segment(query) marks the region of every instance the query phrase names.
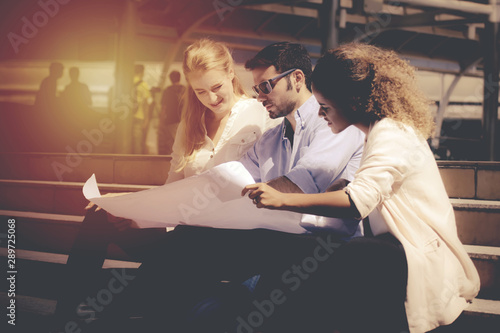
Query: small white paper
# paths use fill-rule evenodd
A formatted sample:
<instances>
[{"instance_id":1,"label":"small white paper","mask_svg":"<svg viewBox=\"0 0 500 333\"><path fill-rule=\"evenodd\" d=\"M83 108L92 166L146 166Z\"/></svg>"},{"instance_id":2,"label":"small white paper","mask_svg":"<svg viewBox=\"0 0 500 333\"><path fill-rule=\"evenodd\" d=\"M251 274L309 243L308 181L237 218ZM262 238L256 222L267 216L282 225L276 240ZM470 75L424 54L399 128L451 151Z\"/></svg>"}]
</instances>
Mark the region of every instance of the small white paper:
<instances>
[{"instance_id":1,"label":"small white paper","mask_svg":"<svg viewBox=\"0 0 500 333\"><path fill-rule=\"evenodd\" d=\"M101 197L94 174L89 178L82 189L85 197L111 214L120 217L134 220L141 228L174 226L180 224L220 228L241 229L251 229L262 228L292 233L303 233L307 231L300 226L301 214L291 212L256 208L248 196L242 197L241 192L246 185L254 183L253 178L240 162L229 162L217 166L201 174L147 190L137 192L114 197Z\"/></svg>"},{"instance_id":2,"label":"small white paper","mask_svg":"<svg viewBox=\"0 0 500 333\"><path fill-rule=\"evenodd\" d=\"M96 182L95 174L92 174L92 175L86 182L83 187L83 193L85 197L85 198L89 199L90 198L97 198L101 197L101 195Z\"/></svg>"}]
</instances>

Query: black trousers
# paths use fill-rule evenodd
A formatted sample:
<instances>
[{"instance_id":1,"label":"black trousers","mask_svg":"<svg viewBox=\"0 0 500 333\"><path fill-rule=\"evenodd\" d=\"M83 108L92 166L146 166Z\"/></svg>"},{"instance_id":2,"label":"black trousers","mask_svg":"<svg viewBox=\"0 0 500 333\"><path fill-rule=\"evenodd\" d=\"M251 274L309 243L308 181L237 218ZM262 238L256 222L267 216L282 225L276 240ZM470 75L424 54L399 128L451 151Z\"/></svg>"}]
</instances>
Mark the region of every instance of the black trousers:
<instances>
[{"instance_id":1,"label":"black trousers","mask_svg":"<svg viewBox=\"0 0 500 333\"><path fill-rule=\"evenodd\" d=\"M139 248L127 248L143 261L139 270L130 275L125 274L127 286L113 296L113 301L101 307L111 316L142 312L159 331L190 332L189 314L194 304L209 296L223 280L237 285L255 275L262 276L256 290L245 302L234 306L229 317L222 317L227 323L217 323L214 328L204 327L205 332L227 331L248 332L329 332L335 327L345 332L402 332L407 328L404 304L406 292L407 270L405 254L399 242L389 234L371 238L356 238L346 243L337 240L335 234L330 232L298 235L262 229L250 230L217 229L179 225L174 231L155 236L156 240ZM68 261L68 283L57 309L74 309L75 300L85 299L85 293L92 295L92 289L106 288L106 283L96 283L109 242L123 243L124 235L113 231L106 219L106 213L92 211L87 214ZM130 240L130 234L144 232L144 230L128 231Z\"/></svg>"}]
</instances>

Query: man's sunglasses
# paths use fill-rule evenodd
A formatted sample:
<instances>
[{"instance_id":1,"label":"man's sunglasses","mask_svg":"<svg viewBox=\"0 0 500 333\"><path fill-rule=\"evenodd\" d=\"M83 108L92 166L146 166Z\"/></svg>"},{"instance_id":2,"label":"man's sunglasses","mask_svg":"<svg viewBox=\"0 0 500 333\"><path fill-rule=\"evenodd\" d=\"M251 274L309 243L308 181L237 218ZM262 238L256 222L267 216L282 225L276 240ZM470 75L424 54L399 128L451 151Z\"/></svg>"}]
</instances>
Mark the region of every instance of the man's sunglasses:
<instances>
[{"instance_id":1,"label":"man's sunglasses","mask_svg":"<svg viewBox=\"0 0 500 333\"><path fill-rule=\"evenodd\" d=\"M288 75L294 71L298 69L297 68L293 68L282 73L277 76L266 81L264 81L252 87L253 90L258 96L260 91L264 94L268 94L272 92L275 83L274 82Z\"/></svg>"}]
</instances>

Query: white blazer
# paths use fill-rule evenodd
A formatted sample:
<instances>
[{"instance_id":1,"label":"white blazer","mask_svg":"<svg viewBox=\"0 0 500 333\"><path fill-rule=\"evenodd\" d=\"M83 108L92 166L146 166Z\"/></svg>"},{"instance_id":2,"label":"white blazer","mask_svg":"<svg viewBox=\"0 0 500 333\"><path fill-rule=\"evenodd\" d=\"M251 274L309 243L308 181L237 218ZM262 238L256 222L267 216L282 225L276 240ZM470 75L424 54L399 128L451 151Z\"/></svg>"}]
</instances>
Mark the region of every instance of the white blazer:
<instances>
[{"instance_id":1,"label":"white blazer","mask_svg":"<svg viewBox=\"0 0 500 333\"><path fill-rule=\"evenodd\" d=\"M393 120L386 118L377 122L368 133L360 168L346 190L358 209L362 218L370 215L370 223L374 232L387 230L401 242L406 253L408 268L407 298L405 304L410 332L426 332L438 326L452 323L460 314L467 305L478 293L480 286L479 276L475 267L458 238L453 208L449 200L433 155L426 141L409 126Z\"/></svg>"}]
</instances>

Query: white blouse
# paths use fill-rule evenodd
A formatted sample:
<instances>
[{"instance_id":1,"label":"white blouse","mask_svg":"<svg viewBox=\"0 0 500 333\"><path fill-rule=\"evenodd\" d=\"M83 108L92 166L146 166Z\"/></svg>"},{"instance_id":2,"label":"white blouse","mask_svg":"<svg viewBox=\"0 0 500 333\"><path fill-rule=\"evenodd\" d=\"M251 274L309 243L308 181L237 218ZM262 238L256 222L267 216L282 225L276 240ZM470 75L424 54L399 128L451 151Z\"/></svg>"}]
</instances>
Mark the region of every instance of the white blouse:
<instances>
[{"instance_id":1,"label":"white blouse","mask_svg":"<svg viewBox=\"0 0 500 333\"><path fill-rule=\"evenodd\" d=\"M475 267L458 238L453 208L448 197L433 155L426 141L410 127L396 121L386 118L376 123L368 134L360 167L355 175L354 180L345 188L363 219L370 214L370 224L375 235L389 230L402 244L406 254L408 266L407 298L405 305L410 332L427 332L440 325L446 325L454 321L479 291L479 277Z\"/></svg>"},{"instance_id":2,"label":"white blouse","mask_svg":"<svg viewBox=\"0 0 500 333\"><path fill-rule=\"evenodd\" d=\"M255 99L249 98L240 98L233 107L222 134L216 146L208 136L205 136L205 144L195 154L180 173L175 171L180 164L184 155L186 138L186 125L182 120L178 127L173 147L172 158L170 168L166 184L198 174L215 166L226 162L239 160L244 154L258 139L266 130L275 126L281 123L282 119L270 119L268 113L261 103Z\"/></svg>"}]
</instances>

